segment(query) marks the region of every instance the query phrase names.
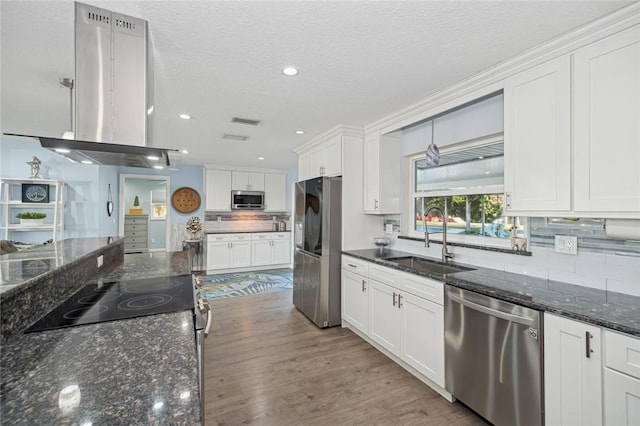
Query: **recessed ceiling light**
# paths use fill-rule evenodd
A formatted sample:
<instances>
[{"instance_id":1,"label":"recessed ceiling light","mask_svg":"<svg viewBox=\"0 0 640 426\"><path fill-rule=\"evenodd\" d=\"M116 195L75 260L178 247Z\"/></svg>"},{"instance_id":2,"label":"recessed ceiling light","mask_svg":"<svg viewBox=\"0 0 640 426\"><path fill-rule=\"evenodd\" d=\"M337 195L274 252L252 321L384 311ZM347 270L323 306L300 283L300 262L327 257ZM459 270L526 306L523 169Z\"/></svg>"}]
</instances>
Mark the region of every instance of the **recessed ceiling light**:
<instances>
[{"instance_id":1,"label":"recessed ceiling light","mask_svg":"<svg viewBox=\"0 0 640 426\"><path fill-rule=\"evenodd\" d=\"M149 160L153 161L157 161L161 159L160 158L156 156L147 156L146 158Z\"/></svg>"},{"instance_id":2,"label":"recessed ceiling light","mask_svg":"<svg viewBox=\"0 0 640 426\"><path fill-rule=\"evenodd\" d=\"M191 116L188 114L179 114L179 117L182 119L187 120L191 119Z\"/></svg>"},{"instance_id":3,"label":"recessed ceiling light","mask_svg":"<svg viewBox=\"0 0 640 426\"><path fill-rule=\"evenodd\" d=\"M189 152L188 150L184 149L180 151L182 152L180 153L184 154L188 154Z\"/></svg>"},{"instance_id":4,"label":"recessed ceiling light","mask_svg":"<svg viewBox=\"0 0 640 426\"><path fill-rule=\"evenodd\" d=\"M478 159L484 159L484 157L482 156L478 156Z\"/></svg>"},{"instance_id":5,"label":"recessed ceiling light","mask_svg":"<svg viewBox=\"0 0 640 426\"><path fill-rule=\"evenodd\" d=\"M89 160L82 160L81 163L84 164L93 164L93 162Z\"/></svg>"},{"instance_id":6,"label":"recessed ceiling light","mask_svg":"<svg viewBox=\"0 0 640 426\"><path fill-rule=\"evenodd\" d=\"M68 153L72 152L68 149L60 148L55 149L56 152L61 153Z\"/></svg>"},{"instance_id":7,"label":"recessed ceiling light","mask_svg":"<svg viewBox=\"0 0 640 426\"><path fill-rule=\"evenodd\" d=\"M297 68L290 66L283 68L282 73L287 76L296 76L298 73L299 72Z\"/></svg>"},{"instance_id":8,"label":"recessed ceiling light","mask_svg":"<svg viewBox=\"0 0 640 426\"><path fill-rule=\"evenodd\" d=\"M164 169L164 167L159 165L155 165L154 167L153 165L153 168L158 169Z\"/></svg>"},{"instance_id":9,"label":"recessed ceiling light","mask_svg":"<svg viewBox=\"0 0 640 426\"><path fill-rule=\"evenodd\" d=\"M295 132L296 134L301 135L305 133L304 131L300 130L299 130Z\"/></svg>"},{"instance_id":10,"label":"recessed ceiling light","mask_svg":"<svg viewBox=\"0 0 640 426\"><path fill-rule=\"evenodd\" d=\"M257 157L258 160L264 160L264 157Z\"/></svg>"}]
</instances>

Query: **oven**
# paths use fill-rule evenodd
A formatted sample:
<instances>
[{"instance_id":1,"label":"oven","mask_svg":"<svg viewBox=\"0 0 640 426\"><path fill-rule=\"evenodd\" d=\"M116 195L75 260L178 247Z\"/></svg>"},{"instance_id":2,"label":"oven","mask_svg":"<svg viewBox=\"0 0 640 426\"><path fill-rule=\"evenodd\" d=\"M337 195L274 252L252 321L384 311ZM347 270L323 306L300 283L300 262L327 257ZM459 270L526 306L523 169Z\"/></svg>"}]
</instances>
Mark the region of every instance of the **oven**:
<instances>
[{"instance_id":1,"label":"oven","mask_svg":"<svg viewBox=\"0 0 640 426\"><path fill-rule=\"evenodd\" d=\"M212 314L208 300L201 296L202 277L193 275L192 274L194 314L196 349L198 361L198 373L200 400L201 423L205 425L204 412L204 404L205 396L204 385L205 363L205 340L209 333L212 323Z\"/></svg>"}]
</instances>

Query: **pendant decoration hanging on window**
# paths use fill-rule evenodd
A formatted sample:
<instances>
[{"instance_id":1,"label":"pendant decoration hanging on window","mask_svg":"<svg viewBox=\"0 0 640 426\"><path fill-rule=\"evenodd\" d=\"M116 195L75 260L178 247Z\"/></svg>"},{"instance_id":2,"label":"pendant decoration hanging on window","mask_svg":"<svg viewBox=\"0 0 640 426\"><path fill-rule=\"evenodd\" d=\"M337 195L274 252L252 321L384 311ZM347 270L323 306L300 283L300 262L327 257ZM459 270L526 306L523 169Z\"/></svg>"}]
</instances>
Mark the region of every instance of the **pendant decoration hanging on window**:
<instances>
[{"instance_id":1,"label":"pendant decoration hanging on window","mask_svg":"<svg viewBox=\"0 0 640 426\"><path fill-rule=\"evenodd\" d=\"M439 150L434 141L434 121L432 118L432 134L431 143L428 145L426 153L426 163L430 166L438 166L440 162L440 155Z\"/></svg>"},{"instance_id":2,"label":"pendant decoration hanging on window","mask_svg":"<svg viewBox=\"0 0 640 426\"><path fill-rule=\"evenodd\" d=\"M107 213L109 217L111 217L113 213L114 206L113 204L111 190L111 186L109 183L108 188L108 194L107 209Z\"/></svg>"}]
</instances>

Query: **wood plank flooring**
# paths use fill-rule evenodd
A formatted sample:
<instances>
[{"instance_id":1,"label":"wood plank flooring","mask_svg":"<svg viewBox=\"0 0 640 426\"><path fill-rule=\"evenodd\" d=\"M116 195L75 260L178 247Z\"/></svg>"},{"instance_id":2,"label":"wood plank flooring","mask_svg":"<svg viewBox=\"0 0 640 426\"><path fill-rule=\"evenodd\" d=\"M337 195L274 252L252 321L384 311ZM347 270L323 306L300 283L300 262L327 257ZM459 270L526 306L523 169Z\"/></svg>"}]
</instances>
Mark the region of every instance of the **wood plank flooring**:
<instances>
[{"instance_id":1,"label":"wood plank flooring","mask_svg":"<svg viewBox=\"0 0 640 426\"><path fill-rule=\"evenodd\" d=\"M291 290L250 296L211 300L214 321L211 334L206 340L205 355L205 426L249 424L286 426L290 425L482 425L487 424L465 407L457 403L451 404L432 390L349 330L338 327L320 330L293 306Z\"/></svg>"}]
</instances>

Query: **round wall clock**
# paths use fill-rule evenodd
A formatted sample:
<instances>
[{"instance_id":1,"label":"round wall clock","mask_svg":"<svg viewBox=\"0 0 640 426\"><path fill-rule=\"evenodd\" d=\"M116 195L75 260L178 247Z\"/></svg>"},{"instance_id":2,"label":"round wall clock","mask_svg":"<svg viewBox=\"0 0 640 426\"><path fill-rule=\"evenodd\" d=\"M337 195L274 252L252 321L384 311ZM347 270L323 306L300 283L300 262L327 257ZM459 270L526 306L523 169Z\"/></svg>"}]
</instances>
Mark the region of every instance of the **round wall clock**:
<instances>
[{"instance_id":1,"label":"round wall clock","mask_svg":"<svg viewBox=\"0 0 640 426\"><path fill-rule=\"evenodd\" d=\"M174 192L172 196L172 205L174 209L181 213L190 213L198 209L200 205L201 201L200 195L198 193L195 189L188 187L181 187Z\"/></svg>"}]
</instances>

